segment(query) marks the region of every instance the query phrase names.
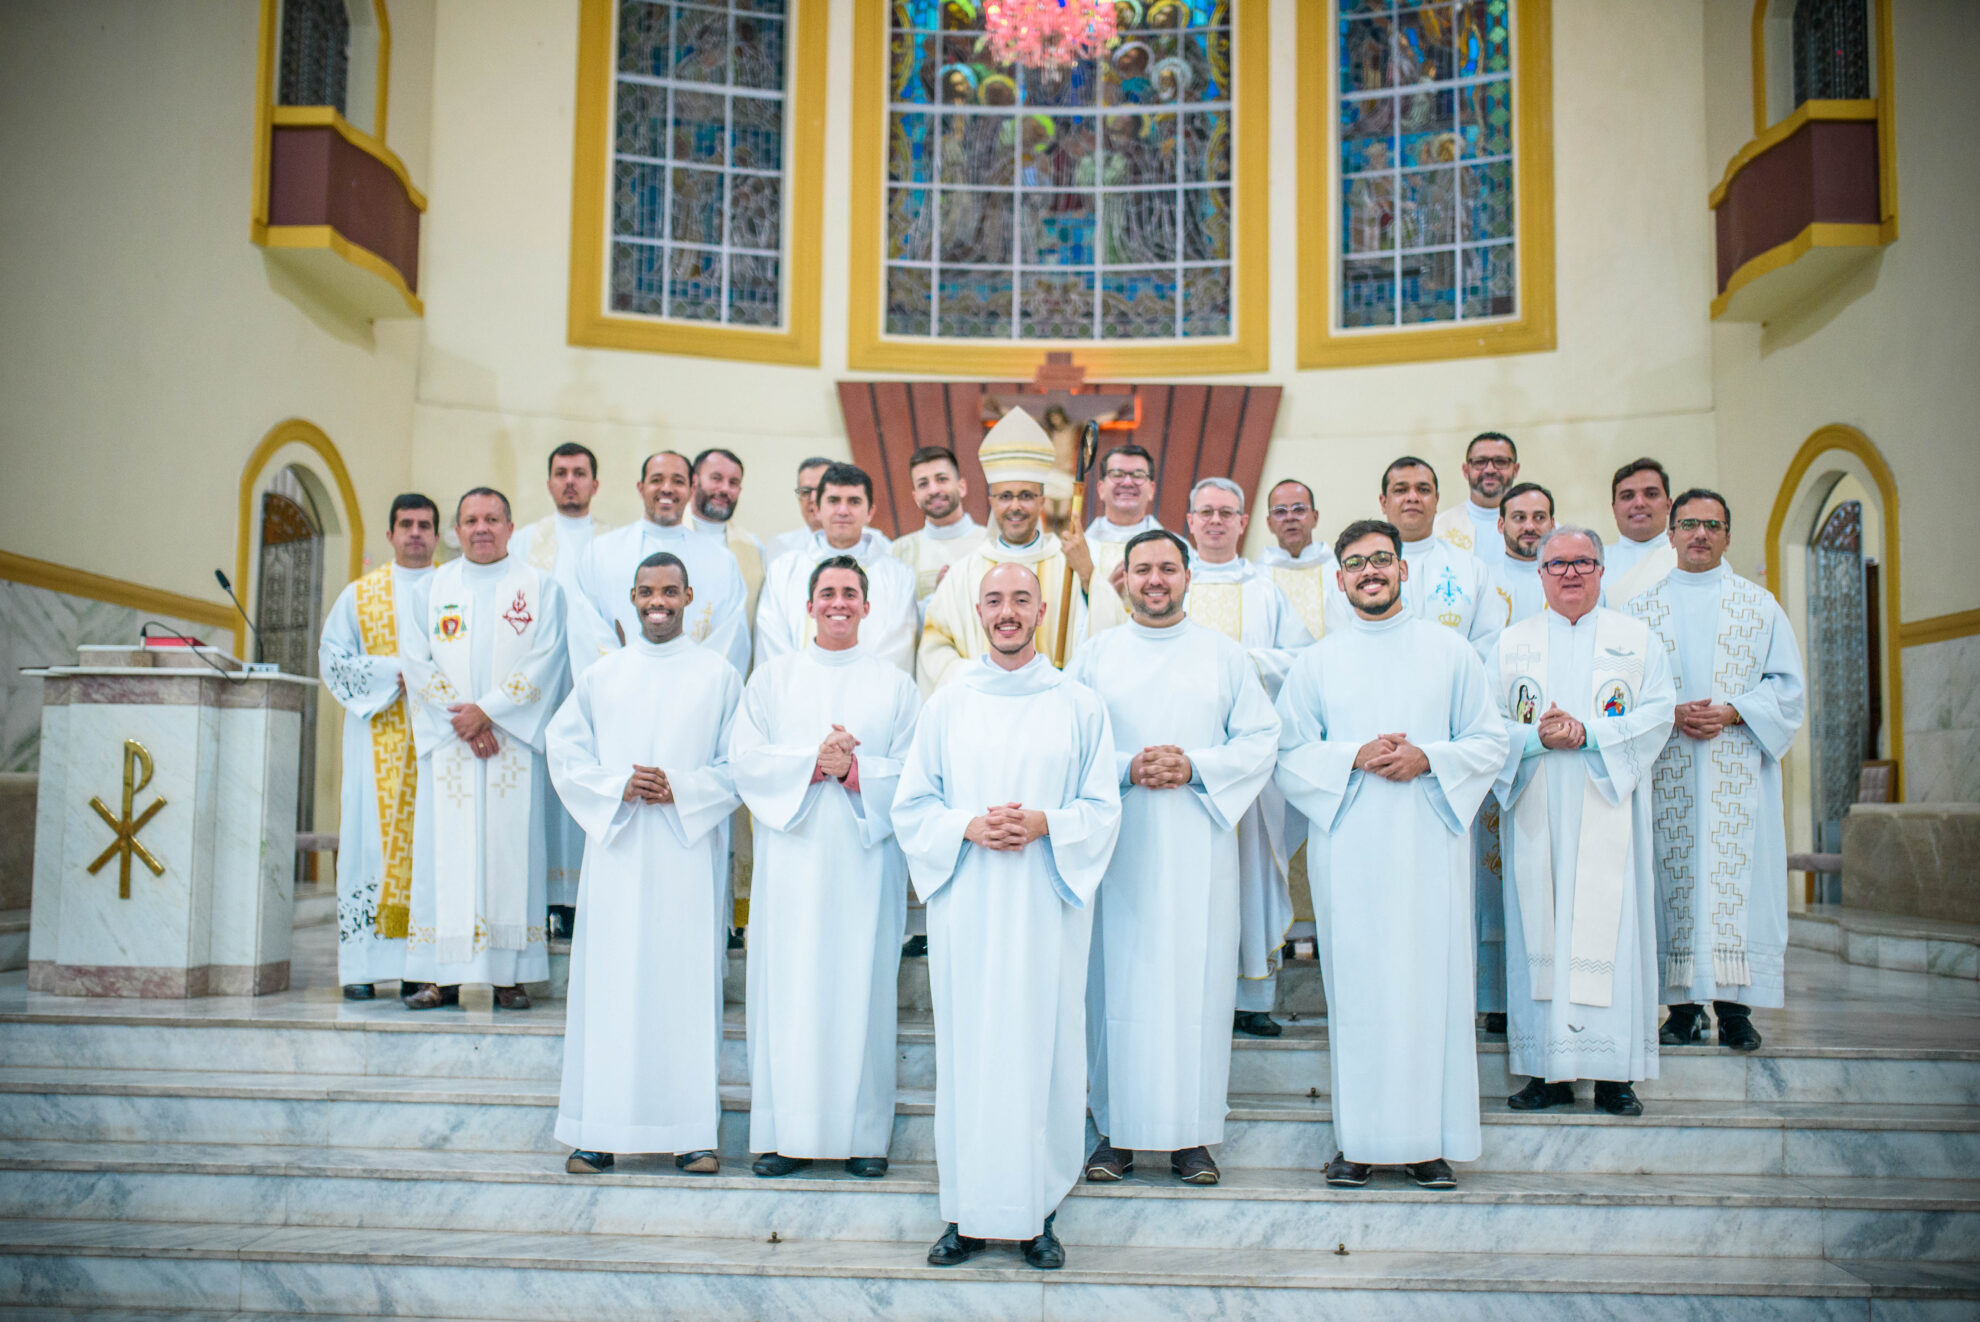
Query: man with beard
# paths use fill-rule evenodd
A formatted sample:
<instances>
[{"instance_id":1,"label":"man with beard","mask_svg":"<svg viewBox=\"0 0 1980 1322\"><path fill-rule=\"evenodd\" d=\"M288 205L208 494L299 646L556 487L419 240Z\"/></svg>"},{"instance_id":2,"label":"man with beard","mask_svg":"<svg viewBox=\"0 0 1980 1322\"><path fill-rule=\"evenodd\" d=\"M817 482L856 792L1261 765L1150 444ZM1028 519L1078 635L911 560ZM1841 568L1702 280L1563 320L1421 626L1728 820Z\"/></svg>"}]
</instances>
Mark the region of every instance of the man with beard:
<instances>
[{"instance_id":1,"label":"man with beard","mask_svg":"<svg viewBox=\"0 0 1980 1322\"><path fill-rule=\"evenodd\" d=\"M1339 1150L1325 1173L1330 1186L1359 1187L1376 1164L1403 1164L1423 1188L1454 1187L1449 1161L1475 1160L1481 1147L1476 1054L1469 830L1484 793L1505 761L1508 742L1478 655L1459 634L1409 612L1403 588L1413 572L1395 526L1365 520L1348 526L1335 543L1338 588L1352 613L1296 661L1277 702L1282 729L1276 782L1310 824L1308 862L1328 1010L1334 1134Z\"/></svg>"},{"instance_id":2,"label":"man with beard","mask_svg":"<svg viewBox=\"0 0 1980 1322\"><path fill-rule=\"evenodd\" d=\"M690 532L721 540L735 558L746 588L745 617L746 627L753 627L760 593L770 561L761 540L732 520L740 501L744 472L741 460L730 450L710 447L696 456L692 465L693 501L687 524Z\"/></svg>"},{"instance_id":3,"label":"man with beard","mask_svg":"<svg viewBox=\"0 0 1980 1322\"><path fill-rule=\"evenodd\" d=\"M1463 506L1446 511L1436 517L1433 534L1480 556L1487 556L1499 537L1497 526L1500 503L1505 492L1518 481L1519 465L1513 440L1501 433L1489 431L1475 436L1467 447L1462 468L1469 490L1469 498Z\"/></svg>"},{"instance_id":4,"label":"man with beard","mask_svg":"<svg viewBox=\"0 0 1980 1322\"><path fill-rule=\"evenodd\" d=\"M859 564L868 583L862 602L869 612L858 640L858 647L912 675L919 630L912 571L892 553L887 539L869 526L873 510L871 477L852 464L833 464L820 475L817 498L822 527L808 542L778 560L766 582L757 616L756 664L760 666L778 657L802 652L817 629L817 614L812 608L810 583L814 567L828 559L849 557Z\"/></svg>"},{"instance_id":5,"label":"man with beard","mask_svg":"<svg viewBox=\"0 0 1980 1322\"><path fill-rule=\"evenodd\" d=\"M1624 465L1612 476L1612 510L1618 533L1617 539L1606 547L1604 602L1621 610L1631 599L1659 583L1677 564L1678 557L1669 535L1671 506L1669 477L1661 463L1644 456Z\"/></svg>"},{"instance_id":6,"label":"man with beard","mask_svg":"<svg viewBox=\"0 0 1980 1322\"><path fill-rule=\"evenodd\" d=\"M1088 983L1089 1101L1101 1139L1085 1163L1088 1181L1119 1181L1132 1169L1135 1150L1169 1152L1171 1170L1186 1184L1216 1184L1221 1176L1206 1147L1224 1140L1239 935L1239 824L1271 777L1279 725L1250 655L1240 644L1186 617L1191 580L1187 549L1178 537L1158 528L1127 543L1125 579L1133 619L1089 642L1067 672L1105 702L1116 744L1122 796L1121 834L1096 903L1095 938Z\"/></svg>"},{"instance_id":7,"label":"man with beard","mask_svg":"<svg viewBox=\"0 0 1980 1322\"><path fill-rule=\"evenodd\" d=\"M589 667L548 729L548 759L559 794L588 834L582 906L573 943L556 1139L573 1147L566 1169L578 1175L611 1169L617 1152L674 1152L677 1166L694 1174L717 1173L718 1071L722 1032L724 854L720 828L739 803L728 764L728 747L743 681L717 651L693 644L682 627L695 598L683 560L662 551L640 563L626 596L641 625L629 645Z\"/></svg>"},{"instance_id":8,"label":"man with beard","mask_svg":"<svg viewBox=\"0 0 1980 1322\"><path fill-rule=\"evenodd\" d=\"M1492 593L1505 608L1507 624L1518 622L1544 608L1545 600L1537 566L1537 548L1554 527L1554 503L1550 491L1536 483L1526 482L1510 487L1502 501L1493 551L1480 553L1487 566Z\"/></svg>"},{"instance_id":9,"label":"man with beard","mask_svg":"<svg viewBox=\"0 0 1980 1322\"><path fill-rule=\"evenodd\" d=\"M1102 512L1084 531L1069 527L1061 539L1082 591L1090 598L1095 582L1118 597L1123 589L1120 572L1126 543L1142 532L1162 527L1151 513L1155 495L1153 458L1146 449L1133 443L1112 448L1102 459L1098 490ZM1097 628L1097 619L1090 614L1089 630ZM1117 614L1108 617L1115 624L1124 617Z\"/></svg>"},{"instance_id":10,"label":"man with beard","mask_svg":"<svg viewBox=\"0 0 1980 1322\"><path fill-rule=\"evenodd\" d=\"M979 579L978 618L985 652L963 662L923 710L903 772L893 818L915 887L928 906L930 981L937 1056L935 1134L941 1212L949 1227L927 1256L937 1267L964 1263L992 1238L1023 1241L1026 1261L1043 1270L1063 1266L1064 1252L1052 1229L1057 1206L1081 1173L1086 1108L1085 997L1094 897L1111 856L1120 819L1119 770L1105 707L1094 693L1053 668L1033 643L1049 604L1032 569L1013 562L989 567ZM963 581L952 573L941 591Z\"/></svg>"},{"instance_id":11,"label":"man with beard","mask_svg":"<svg viewBox=\"0 0 1980 1322\"><path fill-rule=\"evenodd\" d=\"M968 488L953 450L934 446L918 448L909 458L908 472L912 495L925 520L921 528L893 540L892 553L915 573L917 610L924 616L929 599L950 567L973 552L984 537L984 528L963 509Z\"/></svg>"},{"instance_id":12,"label":"man with beard","mask_svg":"<svg viewBox=\"0 0 1980 1322\"><path fill-rule=\"evenodd\" d=\"M1504 621L1504 613L1489 596L1484 563L1467 549L1433 533L1438 503L1438 478L1427 462L1411 455L1394 460L1383 475L1379 499L1385 519L1398 530L1409 569L1401 584L1403 613L1451 628L1469 640L1481 657L1488 651ZM1327 601L1330 614L1349 610L1348 599L1337 586Z\"/></svg>"},{"instance_id":13,"label":"man with beard","mask_svg":"<svg viewBox=\"0 0 1980 1322\"><path fill-rule=\"evenodd\" d=\"M1316 640L1324 634L1326 590L1332 576L1331 550L1313 537L1318 517L1313 491L1306 483L1290 478L1275 484L1268 494L1267 521L1276 543L1263 549L1257 562L1286 596L1309 634Z\"/></svg>"}]
</instances>

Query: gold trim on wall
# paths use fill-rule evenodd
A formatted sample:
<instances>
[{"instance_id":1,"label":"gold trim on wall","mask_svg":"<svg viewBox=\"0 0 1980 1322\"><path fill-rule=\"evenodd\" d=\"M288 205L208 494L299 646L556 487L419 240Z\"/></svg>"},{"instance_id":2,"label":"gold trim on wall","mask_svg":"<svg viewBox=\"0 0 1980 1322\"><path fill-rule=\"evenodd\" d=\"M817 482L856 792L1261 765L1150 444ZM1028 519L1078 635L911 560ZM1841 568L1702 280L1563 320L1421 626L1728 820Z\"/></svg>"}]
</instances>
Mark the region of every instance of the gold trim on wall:
<instances>
[{"instance_id":1,"label":"gold trim on wall","mask_svg":"<svg viewBox=\"0 0 1980 1322\"><path fill-rule=\"evenodd\" d=\"M1715 210L1720 205L1734 179L1758 157L1785 141L1812 121L1835 122L1872 121L1879 117L1879 104L1875 99L1817 100L1806 101L1780 122L1762 131L1740 149L1727 164L1721 179L1708 196L1708 205Z\"/></svg>"},{"instance_id":2,"label":"gold trim on wall","mask_svg":"<svg viewBox=\"0 0 1980 1322\"><path fill-rule=\"evenodd\" d=\"M1905 647L1919 646L1959 639L1980 634L1980 609L1966 611L1906 622L1902 626L1901 645Z\"/></svg>"},{"instance_id":3,"label":"gold trim on wall","mask_svg":"<svg viewBox=\"0 0 1980 1322\"><path fill-rule=\"evenodd\" d=\"M289 444L300 444L316 452L337 487L349 542L347 582L356 580L364 572L364 525L357 492L344 461L331 439L316 425L300 418L290 418L274 426L253 449L243 468L238 491L235 587L245 606L253 601L248 564L253 543L253 499L259 478L277 452ZM237 614L233 618L234 654L245 657L247 624Z\"/></svg>"},{"instance_id":4,"label":"gold trim on wall","mask_svg":"<svg viewBox=\"0 0 1980 1322\"><path fill-rule=\"evenodd\" d=\"M884 263L889 6L868 0L855 6L847 360L850 369L928 374L1028 378L1049 351L1072 351L1096 380L1152 375L1198 375L1266 371L1270 366L1269 165L1269 78L1270 6L1267 0L1247 0L1238 6L1232 27L1237 95L1233 108L1235 241L1233 277L1235 335L1228 340L1145 345L1093 340L967 340L884 335Z\"/></svg>"},{"instance_id":5,"label":"gold trim on wall","mask_svg":"<svg viewBox=\"0 0 1980 1322\"><path fill-rule=\"evenodd\" d=\"M1811 433L1789 464L1769 516L1765 545L1766 587L1778 602L1783 591L1782 542L1786 520L1806 476L1823 454L1841 451L1857 458L1869 472L1879 492L1884 543L1883 574L1884 651L1883 666L1890 706L1884 721L1896 778L1895 798L1903 800L1904 754L1903 677L1899 651L1908 642L1900 616L1902 596L1899 494L1895 477L1878 449L1861 430L1845 425L1832 423Z\"/></svg>"},{"instance_id":6,"label":"gold trim on wall","mask_svg":"<svg viewBox=\"0 0 1980 1322\"><path fill-rule=\"evenodd\" d=\"M784 186L791 197L784 289L788 316L783 330L694 325L606 312L604 297L609 267L608 204L611 188L614 0L583 0L580 6L568 293L567 340L573 345L809 366L819 364L820 285L822 266L823 170L827 86L828 0L797 0L788 41L792 52L791 81L787 94L792 132L785 144Z\"/></svg>"},{"instance_id":7,"label":"gold trim on wall","mask_svg":"<svg viewBox=\"0 0 1980 1322\"><path fill-rule=\"evenodd\" d=\"M232 607L10 552L0 550L0 579L65 595L81 597L145 612L155 612L176 619L225 631L235 631L239 618Z\"/></svg>"},{"instance_id":8,"label":"gold trim on wall","mask_svg":"<svg viewBox=\"0 0 1980 1322\"><path fill-rule=\"evenodd\" d=\"M423 302L405 282L401 273L385 258L350 240L328 225L264 226L256 241L263 247L283 250L322 249L331 251L354 266L380 278L392 286L415 316L423 316Z\"/></svg>"},{"instance_id":9,"label":"gold trim on wall","mask_svg":"<svg viewBox=\"0 0 1980 1322\"><path fill-rule=\"evenodd\" d=\"M1513 318L1412 328L1341 330L1334 327L1334 277L1338 228L1334 142L1336 63L1334 6L1308 0L1299 6L1298 59L1300 71L1298 145L1298 212L1304 220L1299 248L1299 368L1327 368L1548 351L1557 347L1552 89L1551 0L1516 0L1514 87L1516 140L1515 151L1519 313Z\"/></svg>"},{"instance_id":10,"label":"gold trim on wall","mask_svg":"<svg viewBox=\"0 0 1980 1322\"><path fill-rule=\"evenodd\" d=\"M372 133L382 147L387 138L392 32L386 0L372 0L378 31L378 52L376 64L376 82ZM418 204L420 210L425 211L424 198ZM412 191L409 180L406 187Z\"/></svg>"},{"instance_id":11,"label":"gold trim on wall","mask_svg":"<svg viewBox=\"0 0 1980 1322\"><path fill-rule=\"evenodd\" d=\"M388 121L391 29L386 0L371 0L379 31L373 133L367 134L351 125L332 107L293 107L276 105L276 75L279 14L276 0L261 0L258 32L254 172L251 205L251 237L259 244L268 219L268 192L272 129L275 124L334 126L346 140L387 165L396 174L421 213L428 207L425 196L413 185L404 164L385 146Z\"/></svg>"},{"instance_id":12,"label":"gold trim on wall","mask_svg":"<svg viewBox=\"0 0 1980 1322\"><path fill-rule=\"evenodd\" d=\"M1729 277L1725 290L1714 298L1710 306L1710 315L1715 320L1724 313L1737 293L1747 285L1767 275L1784 268L1816 248L1853 247L1880 247L1888 242L1885 225L1862 223L1812 222L1791 239L1755 256L1744 263Z\"/></svg>"}]
</instances>

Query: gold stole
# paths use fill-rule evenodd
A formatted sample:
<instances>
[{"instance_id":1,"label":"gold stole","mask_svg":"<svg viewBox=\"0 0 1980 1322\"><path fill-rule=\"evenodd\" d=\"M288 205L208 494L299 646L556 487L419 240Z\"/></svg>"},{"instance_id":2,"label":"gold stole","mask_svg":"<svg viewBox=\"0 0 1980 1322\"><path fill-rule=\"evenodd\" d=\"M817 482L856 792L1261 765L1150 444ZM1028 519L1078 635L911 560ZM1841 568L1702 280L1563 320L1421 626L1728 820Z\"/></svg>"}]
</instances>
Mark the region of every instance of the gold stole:
<instances>
[{"instance_id":1,"label":"gold stole","mask_svg":"<svg viewBox=\"0 0 1980 1322\"><path fill-rule=\"evenodd\" d=\"M405 938L408 934L412 869L412 836L417 770L405 699L401 696L369 719L382 855L384 864L374 925L378 935L385 938ZM398 647L392 567L388 564L362 577L356 585L355 603L363 647L368 655L397 655Z\"/></svg>"},{"instance_id":2,"label":"gold stole","mask_svg":"<svg viewBox=\"0 0 1980 1322\"><path fill-rule=\"evenodd\" d=\"M1243 586L1241 582L1221 583L1198 583L1190 585L1187 601L1187 615L1195 622L1222 634L1234 642L1243 643Z\"/></svg>"},{"instance_id":3,"label":"gold stole","mask_svg":"<svg viewBox=\"0 0 1980 1322\"><path fill-rule=\"evenodd\" d=\"M759 547L747 534L731 525L725 525L725 543L737 561L746 588L745 629L753 635L757 606L766 568Z\"/></svg>"},{"instance_id":4,"label":"gold stole","mask_svg":"<svg viewBox=\"0 0 1980 1322\"><path fill-rule=\"evenodd\" d=\"M1270 571L1273 581L1285 595L1308 632L1316 641L1323 636L1324 628L1326 567L1322 564L1306 566L1286 565L1273 566Z\"/></svg>"}]
</instances>

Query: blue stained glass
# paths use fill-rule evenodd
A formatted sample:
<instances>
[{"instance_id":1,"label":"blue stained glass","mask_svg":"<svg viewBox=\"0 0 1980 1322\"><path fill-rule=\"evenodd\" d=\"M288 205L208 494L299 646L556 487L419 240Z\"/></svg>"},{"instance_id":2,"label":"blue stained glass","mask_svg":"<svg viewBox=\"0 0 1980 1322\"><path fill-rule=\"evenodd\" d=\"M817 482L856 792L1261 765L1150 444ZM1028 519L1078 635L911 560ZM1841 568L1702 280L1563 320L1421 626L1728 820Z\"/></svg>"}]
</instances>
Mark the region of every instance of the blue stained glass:
<instances>
[{"instance_id":1,"label":"blue stained glass","mask_svg":"<svg viewBox=\"0 0 1980 1322\"><path fill-rule=\"evenodd\" d=\"M1350 260L1342 264L1342 294L1341 325L1350 328L1394 325L1395 316L1395 280L1393 258Z\"/></svg>"},{"instance_id":2,"label":"blue stained glass","mask_svg":"<svg viewBox=\"0 0 1980 1322\"><path fill-rule=\"evenodd\" d=\"M943 0L893 0L891 22L894 29L910 28L931 30L937 27Z\"/></svg>"}]
</instances>

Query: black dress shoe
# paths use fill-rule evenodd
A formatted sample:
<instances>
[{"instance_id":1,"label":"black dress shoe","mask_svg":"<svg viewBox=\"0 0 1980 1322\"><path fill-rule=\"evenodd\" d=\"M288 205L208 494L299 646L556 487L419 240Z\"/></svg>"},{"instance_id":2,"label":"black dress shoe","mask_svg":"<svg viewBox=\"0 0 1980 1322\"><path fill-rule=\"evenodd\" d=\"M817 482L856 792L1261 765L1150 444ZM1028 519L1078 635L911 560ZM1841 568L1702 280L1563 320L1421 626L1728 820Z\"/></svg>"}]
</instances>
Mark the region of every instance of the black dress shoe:
<instances>
[{"instance_id":1,"label":"black dress shoe","mask_svg":"<svg viewBox=\"0 0 1980 1322\"><path fill-rule=\"evenodd\" d=\"M1761 1045L1762 1039L1742 1005L1737 1010L1729 1009L1719 1012L1717 1019L1719 1044L1735 1051L1753 1051Z\"/></svg>"},{"instance_id":2,"label":"black dress shoe","mask_svg":"<svg viewBox=\"0 0 1980 1322\"><path fill-rule=\"evenodd\" d=\"M884 1157L853 1157L845 1160L845 1169L855 1177L872 1179L884 1177L888 1169L888 1159Z\"/></svg>"},{"instance_id":3,"label":"black dress shoe","mask_svg":"<svg viewBox=\"0 0 1980 1322\"><path fill-rule=\"evenodd\" d=\"M1263 1012L1249 1012L1237 1011L1234 1016L1234 1026L1236 1030L1253 1036L1272 1038L1280 1037L1284 1028L1268 1014Z\"/></svg>"},{"instance_id":4,"label":"black dress shoe","mask_svg":"<svg viewBox=\"0 0 1980 1322\"><path fill-rule=\"evenodd\" d=\"M720 1160L718 1154L711 1150L701 1150L693 1152L677 1154L674 1160L677 1168L693 1174L717 1174L720 1169Z\"/></svg>"},{"instance_id":5,"label":"black dress shoe","mask_svg":"<svg viewBox=\"0 0 1980 1322\"><path fill-rule=\"evenodd\" d=\"M729 929L727 936L727 950L732 951L743 951L746 947L746 941L743 929L739 928Z\"/></svg>"},{"instance_id":6,"label":"black dress shoe","mask_svg":"<svg viewBox=\"0 0 1980 1322\"><path fill-rule=\"evenodd\" d=\"M917 934L908 937L902 947L902 957L926 957L928 953L928 940L926 934Z\"/></svg>"},{"instance_id":7,"label":"black dress shoe","mask_svg":"<svg viewBox=\"0 0 1980 1322\"><path fill-rule=\"evenodd\" d=\"M1644 1109L1629 1082L1596 1081L1594 1088L1594 1104L1597 1109L1613 1115L1626 1116L1641 1116Z\"/></svg>"},{"instance_id":8,"label":"black dress shoe","mask_svg":"<svg viewBox=\"0 0 1980 1322\"><path fill-rule=\"evenodd\" d=\"M1171 1170L1182 1182L1198 1185L1214 1185L1220 1183L1220 1171L1205 1147L1199 1146L1173 1152L1171 1158Z\"/></svg>"},{"instance_id":9,"label":"black dress shoe","mask_svg":"<svg viewBox=\"0 0 1980 1322\"><path fill-rule=\"evenodd\" d=\"M1704 1011L1696 1004L1676 1004L1669 1007L1670 1011L1659 1032L1659 1045L1672 1046L1697 1044L1705 1041Z\"/></svg>"},{"instance_id":10,"label":"black dress shoe","mask_svg":"<svg viewBox=\"0 0 1980 1322\"><path fill-rule=\"evenodd\" d=\"M1053 1230L1056 1212L1047 1216L1040 1234L1024 1244L1023 1255L1027 1263L1034 1268L1042 1270L1056 1270L1063 1267L1065 1259L1064 1250Z\"/></svg>"},{"instance_id":11,"label":"black dress shoe","mask_svg":"<svg viewBox=\"0 0 1980 1322\"><path fill-rule=\"evenodd\" d=\"M1566 1081L1549 1083L1534 1077L1521 1091L1508 1099L1508 1105L1511 1109L1521 1111L1534 1111L1562 1105L1570 1105L1575 1101L1572 1084Z\"/></svg>"},{"instance_id":12,"label":"black dress shoe","mask_svg":"<svg viewBox=\"0 0 1980 1322\"><path fill-rule=\"evenodd\" d=\"M752 1169L756 1176L768 1178L787 1176L810 1165L812 1160L789 1157L775 1152L760 1155L753 1164Z\"/></svg>"},{"instance_id":13,"label":"black dress shoe","mask_svg":"<svg viewBox=\"0 0 1980 1322\"><path fill-rule=\"evenodd\" d=\"M1133 1152L1115 1149L1104 1134L1086 1161L1085 1175L1088 1182L1118 1182L1133 1169Z\"/></svg>"},{"instance_id":14,"label":"black dress shoe","mask_svg":"<svg viewBox=\"0 0 1980 1322\"><path fill-rule=\"evenodd\" d=\"M343 998L349 1001L367 1001L375 999L376 995L374 983L361 983L345 984L342 989Z\"/></svg>"},{"instance_id":15,"label":"black dress shoe","mask_svg":"<svg viewBox=\"0 0 1980 1322\"><path fill-rule=\"evenodd\" d=\"M927 1255L927 1261L932 1265L943 1267L959 1265L967 1261L984 1247L985 1243L983 1239L959 1235L958 1223L949 1223L944 1235L932 1246Z\"/></svg>"},{"instance_id":16,"label":"black dress shoe","mask_svg":"<svg viewBox=\"0 0 1980 1322\"><path fill-rule=\"evenodd\" d=\"M611 1169L616 1162L613 1153L582 1150L574 1150L567 1159L566 1167L567 1173L580 1174L596 1174Z\"/></svg>"},{"instance_id":17,"label":"black dress shoe","mask_svg":"<svg viewBox=\"0 0 1980 1322\"><path fill-rule=\"evenodd\" d=\"M1333 1187L1356 1188L1366 1185L1372 1173L1372 1166L1348 1160L1342 1152L1337 1151L1336 1155L1326 1168L1325 1176L1327 1184Z\"/></svg>"},{"instance_id":18,"label":"black dress shoe","mask_svg":"<svg viewBox=\"0 0 1980 1322\"><path fill-rule=\"evenodd\" d=\"M1440 1157L1429 1161L1409 1164L1406 1168L1411 1179L1421 1187L1428 1189L1453 1189L1457 1186L1454 1175L1448 1163Z\"/></svg>"},{"instance_id":19,"label":"black dress shoe","mask_svg":"<svg viewBox=\"0 0 1980 1322\"><path fill-rule=\"evenodd\" d=\"M573 906L550 905L547 910L548 936L554 940L570 940L574 934L575 918L575 910Z\"/></svg>"},{"instance_id":20,"label":"black dress shoe","mask_svg":"<svg viewBox=\"0 0 1980 1322\"><path fill-rule=\"evenodd\" d=\"M1508 1030L1507 1015L1503 1012L1485 1012L1484 1017L1484 1032L1490 1035L1506 1035Z\"/></svg>"}]
</instances>

